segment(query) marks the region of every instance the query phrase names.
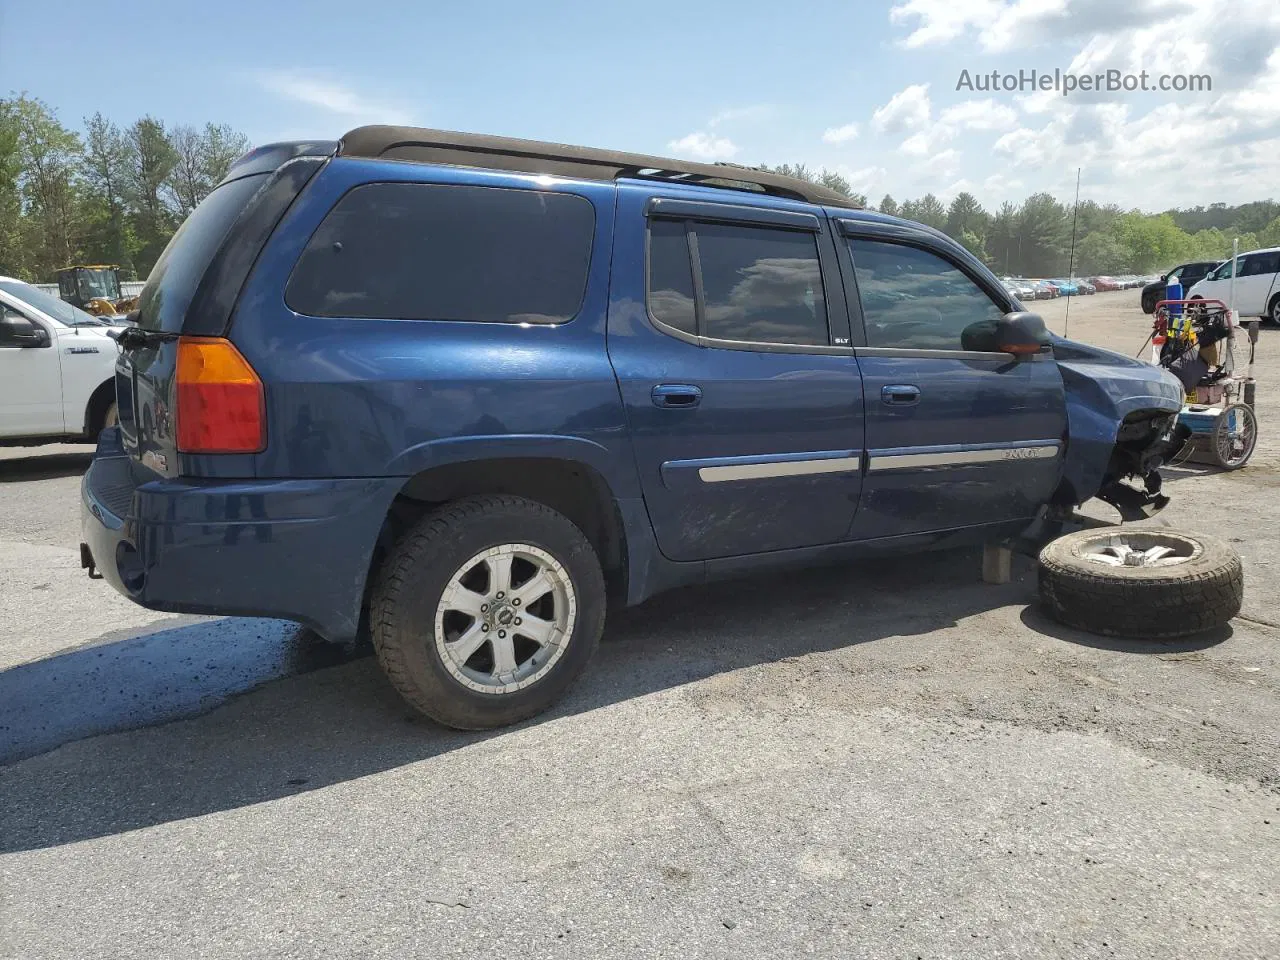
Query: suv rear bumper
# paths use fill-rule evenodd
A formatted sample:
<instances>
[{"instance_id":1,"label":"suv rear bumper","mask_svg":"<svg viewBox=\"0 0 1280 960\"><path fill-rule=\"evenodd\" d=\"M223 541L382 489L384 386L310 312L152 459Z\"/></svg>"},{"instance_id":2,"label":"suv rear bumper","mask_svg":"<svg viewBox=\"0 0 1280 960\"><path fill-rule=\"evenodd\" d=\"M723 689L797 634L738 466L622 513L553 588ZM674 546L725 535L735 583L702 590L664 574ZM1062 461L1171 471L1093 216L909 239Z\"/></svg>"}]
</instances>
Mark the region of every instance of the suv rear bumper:
<instances>
[{"instance_id":1,"label":"suv rear bumper","mask_svg":"<svg viewBox=\"0 0 1280 960\"><path fill-rule=\"evenodd\" d=\"M136 480L142 471L121 449L117 429L103 431L95 457L82 481L82 536L91 560L105 580L125 596L145 607L169 612L275 617L302 622L333 641L355 637L373 549L391 503L404 478L368 478L325 480L205 480L193 478Z\"/></svg>"}]
</instances>

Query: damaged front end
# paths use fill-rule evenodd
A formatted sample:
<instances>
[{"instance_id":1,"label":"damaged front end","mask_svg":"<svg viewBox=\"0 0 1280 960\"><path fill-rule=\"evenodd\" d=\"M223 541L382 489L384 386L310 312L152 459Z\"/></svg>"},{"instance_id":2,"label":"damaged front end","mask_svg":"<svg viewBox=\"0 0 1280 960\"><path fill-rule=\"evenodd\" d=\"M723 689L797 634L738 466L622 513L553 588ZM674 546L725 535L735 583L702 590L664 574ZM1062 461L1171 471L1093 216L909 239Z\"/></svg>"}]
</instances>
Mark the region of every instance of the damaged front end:
<instances>
[{"instance_id":1,"label":"damaged front end","mask_svg":"<svg viewBox=\"0 0 1280 960\"><path fill-rule=\"evenodd\" d=\"M1183 448L1190 431L1178 422L1184 395L1182 385L1164 369L1110 351L1055 337L1053 347L1065 389L1068 419L1067 448L1061 485L1054 498L1056 508L1070 510L1095 496L1114 507L1126 522L1152 516L1168 504L1169 498L1163 493L1160 467Z\"/></svg>"},{"instance_id":2,"label":"damaged front end","mask_svg":"<svg viewBox=\"0 0 1280 960\"><path fill-rule=\"evenodd\" d=\"M1124 421L1119 428L1111 458L1096 496L1116 509L1124 522L1152 517L1171 501L1162 491L1163 479L1158 469L1184 447L1191 433L1190 428L1178 422L1177 414L1152 416L1137 413Z\"/></svg>"}]
</instances>

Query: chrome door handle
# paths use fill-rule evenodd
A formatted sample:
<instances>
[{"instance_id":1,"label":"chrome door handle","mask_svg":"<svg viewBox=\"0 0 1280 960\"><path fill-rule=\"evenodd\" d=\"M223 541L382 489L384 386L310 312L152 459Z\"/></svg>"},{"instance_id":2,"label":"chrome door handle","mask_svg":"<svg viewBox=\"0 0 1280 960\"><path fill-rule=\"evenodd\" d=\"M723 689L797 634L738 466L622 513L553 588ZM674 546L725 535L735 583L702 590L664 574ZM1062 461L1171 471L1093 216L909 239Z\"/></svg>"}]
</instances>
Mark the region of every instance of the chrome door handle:
<instances>
[{"instance_id":1,"label":"chrome door handle","mask_svg":"<svg viewBox=\"0 0 1280 960\"><path fill-rule=\"evenodd\" d=\"M901 406L917 404L920 398L920 389L913 385L900 384L883 386L881 393L882 402L889 405L896 405Z\"/></svg>"}]
</instances>

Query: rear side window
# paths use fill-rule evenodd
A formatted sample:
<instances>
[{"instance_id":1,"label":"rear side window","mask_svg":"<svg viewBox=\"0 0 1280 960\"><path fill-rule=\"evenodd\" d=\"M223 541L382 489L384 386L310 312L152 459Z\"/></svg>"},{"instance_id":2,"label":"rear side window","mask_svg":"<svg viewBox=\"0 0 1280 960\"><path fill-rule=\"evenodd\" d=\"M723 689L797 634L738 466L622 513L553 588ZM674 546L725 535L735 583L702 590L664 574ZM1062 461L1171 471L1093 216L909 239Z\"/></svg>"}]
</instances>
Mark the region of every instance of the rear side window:
<instances>
[{"instance_id":1,"label":"rear side window","mask_svg":"<svg viewBox=\"0 0 1280 960\"><path fill-rule=\"evenodd\" d=\"M150 272L147 282L139 298L137 322L141 328L177 333L182 330L185 315L202 277L236 219L254 195L271 178L268 172L224 183L207 196L190 215L172 238Z\"/></svg>"},{"instance_id":2,"label":"rear side window","mask_svg":"<svg viewBox=\"0 0 1280 960\"><path fill-rule=\"evenodd\" d=\"M749 225L656 220L650 223L649 308L655 319L690 334L694 332L705 338L748 343L823 346L830 344L816 234ZM689 239L697 253L701 300L695 298Z\"/></svg>"},{"instance_id":3,"label":"rear side window","mask_svg":"<svg viewBox=\"0 0 1280 960\"><path fill-rule=\"evenodd\" d=\"M286 301L292 310L313 316L553 324L571 320L580 309L585 290L594 230L594 209L585 198L569 194L489 187L406 183L374 183L352 189L335 205L309 241L286 286Z\"/></svg>"},{"instance_id":4,"label":"rear side window","mask_svg":"<svg viewBox=\"0 0 1280 960\"><path fill-rule=\"evenodd\" d=\"M950 262L926 250L901 244L852 238L850 244L868 346L910 349L963 350L963 330L972 325L993 323L1005 313L975 282Z\"/></svg>"},{"instance_id":5,"label":"rear side window","mask_svg":"<svg viewBox=\"0 0 1280 960\"><path fill-rule=\"evenodd\" d=\"M685 226L681 221L656 220L650 226L648 303L652 315L661 322L690 335L696 334L695 289L693 283L692 266Z\"/></svg>"}]
</instances>

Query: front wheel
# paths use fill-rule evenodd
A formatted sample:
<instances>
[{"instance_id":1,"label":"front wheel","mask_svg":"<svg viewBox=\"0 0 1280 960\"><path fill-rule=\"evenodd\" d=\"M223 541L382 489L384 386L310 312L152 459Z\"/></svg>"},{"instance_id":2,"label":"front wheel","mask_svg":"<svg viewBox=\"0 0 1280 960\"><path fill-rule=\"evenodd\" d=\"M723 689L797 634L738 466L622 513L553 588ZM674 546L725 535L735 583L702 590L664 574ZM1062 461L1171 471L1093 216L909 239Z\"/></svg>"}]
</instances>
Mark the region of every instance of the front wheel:
<instances>
[{"instance_id":1,"label":"front wheel","mask_svg":"<svg viewBox=\"0 0 1280 960\"><path fill-rule=\"evenodd\" d=\"M542 712L559 699L584 669L598 645L605 617L605 586L599 560L589 541L570 520L545 505L514 496L477 496L453 502L427 515L398 542L380 569L371 600L372 638L379 661L395 689L414 707L441 724L461 729L486 729L510 724Z\"/></svg>"},{"instance_id":2,"label":"front wheel","mask_svg":"<svg viewBox=\"0 0 1280 960\"><path fill-rule=\"evenodd\" d=\"M1273 325L1280 326L1280 293L1273 298L1268 311L1268 317Z\"/></svg>"},{"instance_id":3,"label":"front wheel","mask_svg":"<svg viewBox=\"0 0 1280 960\"><path fill-rule=\"evenodd\" d=\"M1097 634L1136 638L1176 638L1223 626L1242 609L1243 572L1240 558L1230 546L1215 538L1160 529L1120 528L1107 530L1085 530L1063 536L1044 546L1039 556L1039 592L1045 608L1058 622Z\"/></svg>"}]
</instances>

